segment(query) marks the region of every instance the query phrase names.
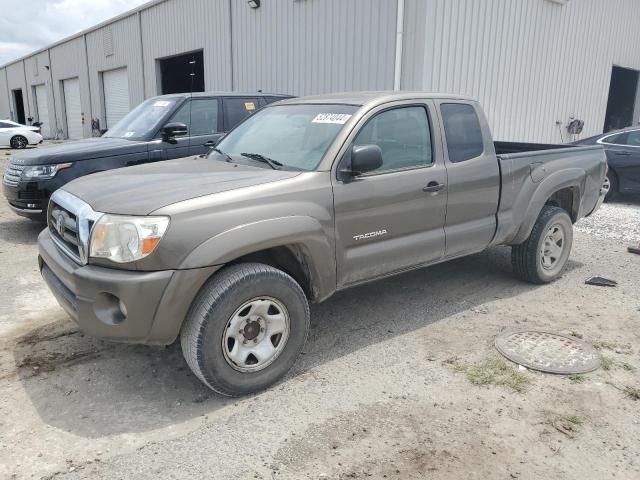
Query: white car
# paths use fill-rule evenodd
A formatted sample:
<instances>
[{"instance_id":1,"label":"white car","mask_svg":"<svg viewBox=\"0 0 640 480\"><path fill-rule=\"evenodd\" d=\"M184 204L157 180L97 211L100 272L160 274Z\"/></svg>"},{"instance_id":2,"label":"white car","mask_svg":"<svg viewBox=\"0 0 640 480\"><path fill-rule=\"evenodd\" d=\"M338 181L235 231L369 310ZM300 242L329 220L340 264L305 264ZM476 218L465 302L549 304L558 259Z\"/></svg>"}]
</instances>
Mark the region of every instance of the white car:
<instances>
[{"instance_id":1,"label":"white car","mask_svg":"<svg viewBox=\"0 0 640 480\"><path fill-rule=\"evenodd\" d=\"M40 127L30 126L23 125L9 120L0 120L0 147L10 147L16 149L23 149L30 145L36 145L42 142L43 138L40 132Z\"/></svg>"}]
</instances>

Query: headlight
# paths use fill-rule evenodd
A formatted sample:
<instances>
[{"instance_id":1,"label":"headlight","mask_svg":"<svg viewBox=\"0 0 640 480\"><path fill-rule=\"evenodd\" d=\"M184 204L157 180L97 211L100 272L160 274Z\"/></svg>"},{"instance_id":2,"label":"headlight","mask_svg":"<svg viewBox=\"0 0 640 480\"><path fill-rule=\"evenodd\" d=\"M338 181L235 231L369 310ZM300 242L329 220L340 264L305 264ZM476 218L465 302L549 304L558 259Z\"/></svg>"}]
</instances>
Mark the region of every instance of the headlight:
<instances>
[{"instance_id":1,"label":"headlight","mask_svg":"<svg viewBox=\"0 0 640 480\"><path fill-rule=\"evenodd\" d=\"M154 251L165 233L169 224L169 217L152 216L146 217L136 217L105 214L93 226L90 243L90 256L96 258L105 258L117 263L125 263L142 259Z\"/></svg>"},{"instance_id":2,"label":"headlight","mask_svg":"<svg viewBox=\"0 0 640 480\"><path fill-rule=\"evenodd\" d=\"M71 167L74 163L61 163L63 164L45 165L29 166L24 169L21 176L25 179L48 179L52 178L56 175L58 171Z\"/></svg>"}]
</instances>

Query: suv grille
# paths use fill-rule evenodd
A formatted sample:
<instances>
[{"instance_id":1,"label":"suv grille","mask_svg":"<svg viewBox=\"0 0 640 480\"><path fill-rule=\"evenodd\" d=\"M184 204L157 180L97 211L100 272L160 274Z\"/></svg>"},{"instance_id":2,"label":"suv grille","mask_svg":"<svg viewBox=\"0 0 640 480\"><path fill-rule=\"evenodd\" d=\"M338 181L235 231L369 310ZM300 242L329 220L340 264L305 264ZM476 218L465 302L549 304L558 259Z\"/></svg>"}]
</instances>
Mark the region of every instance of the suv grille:
<instances>
[{"instance_id":1,"label":"suv grille","mask_svg":"<svg viewBox=\"0 0 640 480\"><path fill-rule=\"evenodd\" d=\"M22 171L24 170L25 166L19 163L14 159L6 167L4 173L4 183L10 186L17 186L19 181L21 177Z\"/></svg>"}]
</instances>

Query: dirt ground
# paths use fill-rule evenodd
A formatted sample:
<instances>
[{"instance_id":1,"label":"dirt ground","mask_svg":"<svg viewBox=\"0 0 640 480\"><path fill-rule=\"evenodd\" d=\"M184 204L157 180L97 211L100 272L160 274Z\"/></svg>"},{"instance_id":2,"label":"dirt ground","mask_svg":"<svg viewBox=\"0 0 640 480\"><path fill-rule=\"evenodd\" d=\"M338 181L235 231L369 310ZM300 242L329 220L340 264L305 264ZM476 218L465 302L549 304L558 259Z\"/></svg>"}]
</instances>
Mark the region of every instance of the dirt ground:
<instances>
[{"instance_id":1,"label":"dirt ground","mask_svg":"<svg viewBox=\"0 0 640 480\"><path fill-rule=\"evenodd\" d=\"M326 479L494 479L640 479L640 257L625 252L640 224L640 200L606 204L597 215L578 224L571 259L563 277L551 285L535 286L521 283L512 276L508 248L493 248L481 254L353 289L312 308L312 331L303 355L285 380L262 394L230 400L206 391L189 371L177 344L165 348L109 344L82 335L48 292L37 271L36 238L41 226L11 214L4 199L0 201L0 478L115 478ZM602 356L601 368L591 374L567 377L524 371L500 359L492 344L497 333L518 329L539 329L575 335L597 346ZM617 288L586 286L583 281L594 274L618 280ZM8 158L0 149L0 169Z\"/></svg>"}]
</instances>

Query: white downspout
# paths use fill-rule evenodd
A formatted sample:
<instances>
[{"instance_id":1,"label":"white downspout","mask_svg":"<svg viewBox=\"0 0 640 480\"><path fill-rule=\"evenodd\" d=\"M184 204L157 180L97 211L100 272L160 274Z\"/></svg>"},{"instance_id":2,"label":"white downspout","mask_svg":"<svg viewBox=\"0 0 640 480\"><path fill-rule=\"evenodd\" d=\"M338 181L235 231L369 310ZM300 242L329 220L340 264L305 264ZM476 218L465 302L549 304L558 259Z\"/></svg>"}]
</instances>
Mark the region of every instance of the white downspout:
<instances>
[{"instance_id":1,"label":"white downspout","mask_svg":"<svg viewBox=\"0 0 640 480\"><path fill-rule=\"evenodd\" d=\"M396 48L395 55L394 78L394 90L396 91L400 90L401 85L402 67L403 41L404 11L405 1L403 0L397 0L397 11L396 34Z\"/></svg>"}]
</instances>

